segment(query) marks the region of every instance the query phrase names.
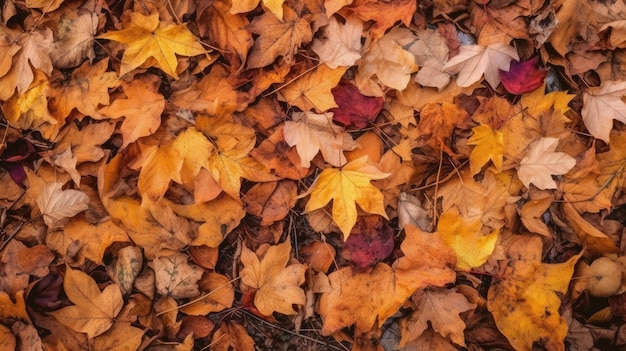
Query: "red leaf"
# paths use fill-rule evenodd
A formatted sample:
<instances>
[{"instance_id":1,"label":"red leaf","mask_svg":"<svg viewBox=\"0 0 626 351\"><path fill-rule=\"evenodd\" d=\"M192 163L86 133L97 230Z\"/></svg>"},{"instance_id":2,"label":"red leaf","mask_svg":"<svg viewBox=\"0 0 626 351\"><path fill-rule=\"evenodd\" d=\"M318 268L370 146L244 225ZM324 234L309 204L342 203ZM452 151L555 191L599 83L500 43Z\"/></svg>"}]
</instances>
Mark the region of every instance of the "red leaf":
<instances>
[{"instance_id":1,"label":"red leaf","mask_svg":"<svg viewBox=\"0 0 626 351\"><path fill-rule=\"evenodd\" d=\"M539 56L536 56L528 60L520 62L521 61L511 60L510 68L508 72L500 70L500 76L502 84L509 93L516 94L518 95L533 91L542 86L545 78L548 72L547 70L539 67Z\"/></svg>"},{"instance_id":2,"label":"red leaf","mask_svg":"<svg viewBox=\"0 0 626 351\"><path fill-rule=\"evenodd\" d=\"M355 264L355 270L362 273L380 261L385 259L393 252L394 246L394 229L386 223L381 216L373 215L359 217L359 218L350 235L344 244L342 249L341 256Z\"/></svg>"},{"instance_id":3,"label":"red leaf","mask_svg":"<svg viewBox=\"0 0 626 351\"><path fill-rule=\"evenodd\" d=\"M383 97L369 97L361 94L356 86L346 83L341 83L331 90L336 103L339 107L328 110L334 113L333 121L343 124L347 128L365 128L369 123L374 121L381 110L384 102Z\"/></svg>"}]
</instances>

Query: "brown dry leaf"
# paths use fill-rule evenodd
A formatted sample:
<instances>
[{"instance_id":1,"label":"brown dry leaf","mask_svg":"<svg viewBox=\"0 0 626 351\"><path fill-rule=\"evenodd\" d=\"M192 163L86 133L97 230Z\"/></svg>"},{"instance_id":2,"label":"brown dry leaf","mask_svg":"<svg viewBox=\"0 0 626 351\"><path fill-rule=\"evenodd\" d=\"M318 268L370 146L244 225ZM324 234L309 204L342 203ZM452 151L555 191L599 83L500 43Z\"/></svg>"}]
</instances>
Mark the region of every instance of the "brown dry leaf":
<instances>
[{"instance_id":1,"label":"brown dry leaf","mask_svg":"<svg viewBox=\"0 0 626 351\"><path fill-rule=\"evenodd\" d=\"M328 26L324 30L324 37L321 39L313 39L312 49L328 67L334 69L340 66L353 66L361 57L361 38L363 30L363 22L355 17L347 17L345 24L340 24L335 17L330 17Z\"/></svg>"},{"instance_id":2,"label":"brown dry leaf","mask_svg":"<svg viewBox=\"0 0 626 351\"><path fill-rule=\"evenodd\" d=\"M250 53L247 64L249 69L263 67L272 63L278 56L282 56L285 63L289 65L294 61L294 55L301 44L311 42L313 34L309 23L304 17L300 17L294 10L287 6L283 6L283 19L278 19L273 13L265 13L261 16L255 17L247 28L250 32L260 35L255 41Z\"/></svg>"},{"instance_id":3,"label":"brown dry leaf","mask_svg":"<svg viewBox=\"0 0 626 351\"><path fill-rule=\"evenodd\" d=\"M250 23L246 16L235 11L229 5L230 1L221 0L212 2L210 6L201 15L197 24L207 35L213 44L224 51L224 55L230 63L234 71L244 68L248 53L253 44L253 39L251 33L244 28ZM240 0L235 3L241 3Z\"/></svg>"},{"instance_id":4,"label":"brown dry leaf","mask_svg":"<svg viewBox=\"0 0 626 351\"><path fill-rule=\"evenodd\" d=\"M427 147L432 155L438 158L441 150L453 156L457 154L453 149L453 134L456 127L462 129L470 127L470 117L468 113L456 105L449 103L429 103L421 110L419 123L417 127L420 131L420 135L417 141L417 146L423 147Z\"/></svg>"},{"instance_id":5,"label":"brown dry leaf","mask_svg":"<svg viewBox=\"0 0 626 351\"><path fill-rule=\"evenodd\" d=\"M70 68L78 66L83 62L84 58L88 58L90 64L96 56L93 45L95 41L94 37L97 31L99 22L98 13L94 12L85 12L65 11L59 19L59 24L55 32L55 39L54 48L50 53L50 57L53 63L56 68ZM46 4L44 7L46 11L53 11ZM49 3L47 0L43 2Z\"/></svg>"},{"instance_id":6,"label":"brown dry leaf","mask_svg":"<svg viewBox=\"0 0 626 351\"><path fill-rule=\"evenodd\" d=\"M291 148L285 139L284 132L284 127L280 127L257 147L250 152L250 155L269 169L272 169L279 177L296 180L304 178L308 173L309 169L302 166L302 162L297 149Z\"/></svg>"},{"instance_id":7,"label":"brown dry leaf","mask_svg":"<svg viewBox=\"0 0 626 351\"><path fill-rule=\"evenodd\" d=\"M179 252L172 255L157 257L147 264L155 271L156 277L156 288L158 293L164 296L169 296L175 298L191 298L196 297L200 294L197 283L200 279L204 270L200 267L189 263L189 256Z\"/></svg>"},{"instance_id":8,"label":"brown dry leaf","mask_svg":"<svg viewBox=\"0 0 626 351\"><path fill-rule=\"evenodd\" d=\"M306 270L306 266L299 263L288 265L291 251L291 243L287 242L270 247L261 260L253 251L244 246L241 256L241 261L244 266L240 273L242 283L249 287L257 289L254 299L255 306L264 316L269 316L274 312L290 315L298 313L293 309L292 305L304 305L306 301L304 291L300 287L305 281L304 274Z\"/></svg>"},{"instance_id":9,"label":"brown dry leaf","mask_svg":"<svg viewBox=\"0 0 626 351\"><path fill-rule=\"evenodd\" d=\"M524 226L531 232L543 235L547 237L551 237L551 232L544 222L543 216L554 200L554 197L548 196L543 198L528 200L522 207L520 211L520 218Z\"/></svg>"},{"instance_id":10,"label":"brown dry leaf","mask_svg":"<svg viewBox=\"0 0 626 351\"><path fill-rule=\"evenodd\" d=\"M262 218L261 223L262 226L269 225L276 221L284 219L295 205L297 200L297 185L294 181L283 180L285 181L260 183L255 185L244 195L243 200L247 205L246 209L249 214Z\"/></svg>"},{"instance_id":11,"label":"brown dry leaf","mask_svg":"<svg viewBox=\"0 0 626 351\"><path fill-rule=\"evenodd\" d=\"M86 333L89 338L92 338L102 334L111 328L115 319L121 310L124 304L123 298L120 290L118 286L114 284L110 284L101 291L93 278L82 272L66 266L66 270L63 285L66 296L76 305L65 307L52 313L58 321L76 331Z\"/></svg>"},{"instance_id":12,"label":"brown dry leaf","mask_svg":"<svg viewBox=\"0 0 626 351\"><path fill-rule=\"evenodd\" d=\"M142 337L146 331L139 328L131 326L131 324L127 322L116 322L109 330L94 339L92 344L94 350L104 350L127 351L134 351L138 349L142 342Z\"/></svg>"},{"instance_id":13,"label":"brown dry leaf","mask_svg":"<svg viewBox=\"0 0 626 351\"><path fill-rule=\"evenodd\" d=\"M189 315L206 315L212 312L219 312L232 307L235 296L235 289L230 279L218 273L211 272L204 275L198 282L199 288L202 293L201 298L194 299L192 303L186 305L180 308L180 311Z\"/></svg>"},{"instance_id":14,"label":"brown dry leaf","mask_svg":"<svg viewBox=\"0 0 626 351\"><path fill-rule=\"evenodd\" d=\"M476 304L469 302L465 296L451 289L435 288L437 289L429 289L416 292L411 298L415 311L411 313L408 319L404 319L400 321L401 339L398 347L403 347L408 344L413 342L419 338L426 329L430 326L443 337L449 337L456 345L465 346L465 338L463 332L466 326L459 314L476 308Z\"/></svg>"},{"instance_id":15,"label":"brown dry leaf","mask_svg":"<svg viewBox=\"0 0 626 351\"><path fill-rule=\"evenodd\" d=\"M107 266L107 272L112 281L120 286L123 295L129 295L132 291L133 285L135 280L138 276L143 267L143 255L140 248L133 246L128 246L119 250L115 259L112 263Z\"/></svg>"},{"instance_id":16,"label":"brown dry leaf","mask_svg":"<svg viewBox=\"0 0 626 351\"><path fill-rule=\"evenodd\" d=\"M24 290L19 290L21 291L16 292L15 296L11 296L7 293L3 291L0 291L0 319L4 320L9 319L23 320L30 321L30 317L28 315L26 311L26 307L24 297ZM0 345L2 345L1 341Z\"/></svg>"},{"instance_id":17,"label":"brown dry leaf","mask_svg":"<svg viewBox=\"0 0 626 351\"><path fill-rule=\"evenodd\" d=\"M216 351L254 351L255 349L253 340L242 325L228 321L224 321L216 331L213 336L211 342L212 348Z\"/></svg>"},{"instance_id":18,"label":"brown dry leaf","mask_svg":"<svg viewBox=\"0 0 626 351\"><path fill-rule=\"evenodd\" d=\"M56 230L49 232L46 237L46 244L60 254L67 256L71 254L76 244L80 242L80 248L73 258L78 263L82 264L87 259L102 265L105 252L110 245L116 242L130 242L129 238L124 229L119 227L110 221L104 221L93 225L82 218L75 218Z\"/></svg>"},{"instance_id":19,"label":"brown dry leaf","mask_svg":"<svg viewBox=\"0 0 626 351\"><path fill-rule=\"evenodd\" d=\"M297 107L306 112L313 110L316 112L321 113L338 106L331 91L332 88L336 87L347 68L343 67L332 69L325 65L320 65L314 70L306 73L279 91L279 99Z\"/></svg>"}]
</instances>

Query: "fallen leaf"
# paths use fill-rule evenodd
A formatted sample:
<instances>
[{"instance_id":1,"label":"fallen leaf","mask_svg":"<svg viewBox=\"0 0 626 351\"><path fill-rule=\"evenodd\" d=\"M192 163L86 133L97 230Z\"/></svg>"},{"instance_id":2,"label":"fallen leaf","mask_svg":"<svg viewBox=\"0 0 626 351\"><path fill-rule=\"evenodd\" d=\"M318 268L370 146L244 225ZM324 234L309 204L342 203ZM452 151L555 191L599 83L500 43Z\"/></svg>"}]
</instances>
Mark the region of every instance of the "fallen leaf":
<instances>
[{"instance_id":1,"label":"fallen leaf","mask_svg":"<svg viewBox=\"0 0 626 351\"><path fill-rule=\"evenodd\" d=\"M50 57L56 68L70 68L75 67L81 64L86 57L90 64L96 56L93 45L99 22L98 15L96 12L78 12L69 11L61 15L58 28L55 32L55 39L54 48L50 53ZM46 11L52 11L51 7L45 6Z\"/></svg>"},{"instance_id":2,"label":"fallen leaf","mask_svg":"<svg viewBox=\"0 0 626 351\"><path fill-rule=\"evenodd\" d=\"M481 124L479 126L472 128L473 134L466 143L469 145L476 145L470 155L470 171L473 176L479 173L484 165L491 160L497 172L502 169L504 149L504 142L503 133L497 130L493 130L489 125Z\"/></svg>"},{"instance_id":3,"label":"fallen leaf","mask_svg":"<svg viewBox=\"0 0 626 351\"><path fill-rule=\"evenodd\" d=\"M182 181L180 173L184 162L177 150L170 144L166 144L159 147L155 145L146 147L142 151L142 156L144 159L139 176L137 187L141 195L151 200L155 201L163 197L169 187L171 180L182 185Z\"/></svg>"},{"instance_id":4,"label":"fallen leaf","mask_svg":"<svg viewBox=\"0 0 626 351\"><path fill-rule=\"evenodd\" d=\"M503 86L509 93L521 95L533 91L542 86L543 86L545 77L548 73L548 70L539 68L539 56L537 56L525 61L511 60L509 71L500 70L500 76Z\"/></svg>"},{"instance_id":5,"label":"fallen leaf","mask_svg":"<svg viewBox=\"0 0 626 351\"><path fill-rule=\"evenodd\" d=\"M600 87L592 87L583 93L583 106L581 112L585 126L594 137L602 140L607 143L609 143L610 132L613 126L613 119L626 124L626 104L622 99L626 92L626 81L603 81Z\"/></svg>"},{"instance_id":6,"label":"fallen leaf","mask_svg":"<svg viewBox=\"0 0 626 351\"><path fill-rule=\"evenodd\" d=\"M230 8L230 12L234 14L250 12L256 8L261 0L235 0ZM275 15L278 20L283 21L283 4L284 0L262 0L264 7L268 9L271 13Z\"/></svg>"},{"instance_id":7,"label":"fallen leaf","mask_svg":"<svg viewBox=\"0 0 626 351\"><path fill-rule=\"evenodd\" d=\"M75 305L65 307L52 313L59 322L78 332L86 333L89 338L93 338L104 333L110 329L124 304L123 298L120 290L118 286L114 284L110 284L101 291L93 278L79 270L75 270L66 265L66 271L63 284L65 294Z\"/></svg>"},{"instance_id":8,"label":"fallen leaf","mask_svg":"<svg viewBox=\"0 0 626 351\"><path fill-rule=\"evenodd\" d=\"M155 271L155 279L157 292L164 296L169 296L173 298L190 298L197 297L200 293L197 282L199 281L203 273L202 268L188 262L189 258L185 253L178 252L172 255L155 257L148 265Z\"/></svg>"},{"instance_id":9,"label":"fallen leaf","mask_svg":"<svg viewBox=\"0 0 626 351\"><path fill-rule=\"evenodd\" d=\"M486 235L482 234L482 223L480 219L470 221L466 220L457 213L448 211L441 214L437 227L439 234L443 241L453 249L457 256L457 270L469 271L473 268L480 266L487 262L489 256L493 253L499 233L498 229Z\"/></svg>"},{"instance_id":10,"label":"fallen leaf","mask_svg":"<svg viewBox=\"0 0 626 351\"><path fill-rule=\"evenodd\" d=\"M540 189L557 189L556 182L552 179L552 175L561 175L566 173L573 168L577 161L574 158L563 152L555 152L559 142L558 138L548 138L542 137L531 144L526 156L522 160L518 169L518 177L528 189L531 183Z\"/></svg>"},{"instance_id":11,"label":"fallen leaf","mask_svg":"<svg viewBox=\"0 0 626 351\"><path fill-rule=\"evenodd\" d=\"M396 27L377 40L368 40L365 45L355 80L360 91L368 95L381 96L384 94L379 86L371 87L370 79L375 75L381 83L387 87L401 91L406 88L410 80L411 74L419 70L413 54L403 48L402 44L411 42L415 37L408 29Z\"/></svg>"},{"instance_id":12,"label":"fallen leaf","mask_svg":"<svg viewBox=\"0 0 626 351\"><path fill-rule=\"evenodd\" d=\"M100 335L93 340L93 346L95 350L105 350L128 351L137 350L141 344L145 330L132 326L131 323L125 322L116 322L111 329Z\"/></svg>"},{"instance_id":13,"label":"fallen leaf","mask_svg":"<svg viewBox=\"0 0 626 351\"><path fill-rule=\"evenodd\" d=\"M98 112L104 116L116 119L117 118L125 117L122 123L121 130L123 137L122 149L141 137L150 135L156 132L161 123L161 115L165 106L165 100L163 96L154 90L155 80L159 80L154 76L146 76L145 79L136 79L129 83L123 82L122 86L124 90L125 98L119 98L115 100L111 104L100 109Z\"/></svg>"},{"instance_id":14,"label":"fallen leaf","mask_svg":"<svg viewBox=\"0 0 626 351\"><path fill-rule=\"evenodd\" d=\"M417 30L417 39L408 49L415 57L415 62L420 68L415 78L416 82L423 86L435 87L441 92L450 82L450 74L444 71L445 64L448 59L449 51L444 38L439 32L433 29Z\"/></svg>"},{"instance_id":15,"label":"fallen leaf","mask_svg":"<svg viewBox=\"0 0 626 351\"><path fill-rule=\"evenodd\" d=\"M434 288L416 292L411 298L411 301L414 306L414 312L411 313L408 319L401 320L400 325L401 338L398 346L401 348L418 339L426 329L430 326L443 337L449 337L456 345L465 346L465 337L463 332L467 326L458 314L475 309L477 304L469 302L465 296L459 293L454 290L441 288Z\"/></svg>"},{"instance_id":16,"label":"fallen leaf","mask_svg":"<svg viewBox=\"0 0 626 351\"><path fill-rule=\"evenodd\" d=\"M341 67L332 69L325 65L321 65L314 70L306 73L281 90L279 96L280 100L284 101L291 105L297 106L303 111L310 111L323 112L333 108L338 107L331 89L337 86L341 78L346 71L346 67Z\"/></svg>"},{"instance_id":17,"label":"fallen leaf","mask_svg":"<svg viewBox=\"0 0 626 351\"><path fill-rule=\"evenodd\" d=\"M514 242L510 243L507 255L508 261L501 278L492 283L488 291L487 306L494 318L497 326L516 350L529 351L533 349L533 343L538 342L548 350L565 350L564 340L568 331L567 323L560 314L561 301L560 294L566 294L576 264L581 254L572 257L566 262L555 264L549 264L541 263L542 251L542 242L539 236L522 235L516 238Z\"/></svg>"},{"instance_id":18,"label":"fallen leaf","mask_svg":"<svg viewBox=\"0 0 626 351\"><path fill-rule=\"evenodd\" d=\"M313 39L312 49L329 68L334 69L340 66L353 66L361 56L361 38L363 30L363 22L354 17L348 17L344 24L340 24L333 15L329 20L329 24L323 29L324 37Z\"/></svg>"},{"instance_id":19,"label":"fallen leaf","mask_svg":"<svg viewBox=\"0 0 626 351\"><path fill-rule=\"evenodd\" d=\"M181 307L180 311L189 315L206 315L212 312L219 312L232 307L235 296L235 289L228 277L215 272L205 273L198 283L199 288L202 293L201 298L194 299L192 302Z\"/></svg>"},{"instance_id":20,"label":"fallen leaf","mask_svg":"<svg viewBox=\"0 0 626 351\"><path fill-rule=\"evenodd\" d=\"M297 185L294 181L283 180L285 181L260 183L253 186L245 195L243 199L247 206L247 212L262 219L260 225L269 225L277 221L283 220L290 212L295 205L297 200Z\"/></svg>"},{"instance_id":21,"label":"fallen leaf","mask_svg":"<svg viewBox=\"0 0 626 351\"><path fill-rule=\"evenodd\" d=\"M355 272L365 272L369 268L374 266L379 262L387 258L392 252L394 248L394 231L392 227L384 221L382 217L375 215L368 215L359 217L349 236L344 243L341 252L341 256L355 264Z\"/></svg>"},{"instance_id":22,"label":"fallen leaf","mask_svg":"<svg viewBox=\"0 0 626 351\"><path fill-rule=\"evenodd\" d=\"M123 295L127 295L131 293L133 288L133 285L143 267L143 256L140 248L132 246L128 246L119 250L116 258L112 263L107 266L107 272L113 282L118 284Z\"/></svg>"},{"instance_id":23,"label":"fallen leaf","mask_svg":"<svg viewBox=\"0 0 626 351\"><path fill-rule=\"evenodd\" d=\"M304 291L300 287L305 281L306 266L298 263L289 265L291 246L290 241L270 247L261 259L252 251L244 246L241 256L241 261L244 266L240 273L242 283L257 290L254 299L254 305L264 316L269 316L274 312L290 315L298 313L293 309L292 305L304 305L306 301Z\"/></svg>"},{"instance_id":24,"label":"fallen leaf","mask_svg":"<svg viewBox=\"0 0 626 351\"><path fill-rule=\"evenodd\" d=\"M343 233L344 239L348 238L353 227L357 220L357 205L366 212L381 215L388 220L383 204L383 196L379 189L373 186L369 181L388 177L389 173L384 173L368 163L368 157L364 156L348 163L340 169L328 168L321 172L315 182L303 196L307 194L311 195L304 211L309 212L321 208L333 199L332 216L336 223Z\"/></svg>"},{"instance_id":25,"label":"fallen leaf","mask_svg":"<svg viewBox=\"0 0 626 351\"><path fill-rule=\"evenodd\" d=\"M486 46L476 45L465 45L461 46L459 54L448 61L445 66L445 70L454 73L459 73L456 80L457 84L462 87L467 87L479 81L483 75L488 83L495 89L500 83L500 79L499 70L505 71L509 71L511 60L520 60L515 48L503 43L498 43Z\"/></svg>"},{"instance_id":26,"label":"fallen leaf","mask_svg":"<svg viewBox=\"0 0 626 351\"><path fill-rule=\"evenodd\" d=\"M130 15L130 24L127 28L117 31L103 33L97 38L112 40L128 45L124 52L120 74L122 76L145 63L159 68L172 77L178 79L177 71L178 63L176 54L183 56L192 56L201 55L207 52L184 24L173 25L160 22L158 12L154 12L147 16L134 12Z\"/></svg>"},{"instance_id":27,"label":"fallen leaf","mask_svg":"<svg viewBox=\"0 0 626 351\"><path fill-rule=\"evenodd\" d=\"M253 340L242 325L228 321L224 321L215 332L212 338L211 344L213 349L216 351L254 351L255 349Z\"/></svg>"},{"instance_id":28,"label":"fallen leaf","mask_svg":"<svg viewBox=\"0 0 626 351\"><path fill-rule=\"evenodd\" d=\"M301 167L308 168L312 165L310 162L316 155L320 151L325 161L334 166L339 167L343 165L347 162L343 151L348 150L354 150L358 145L346 131L341 127L332 123L333 113L318 114L293 112L292 117L292 121L285 121L284 134L285 140L289 146L295 146L301 160Z\"/></svg>"},{"instance_id":29,"label":"fallen leaf","mask_svg":"<svg viewBox=\"0 0 626 351\"><path fill-rule=\"evenodd\" d=\"M384 101L383 97L369 97L361 94L356 86L348 83L342 83L330 90L338 107L328 110L333 113L333 121L342 124L348 129L353 128L360 129L364 128L375 121L382 109Z\"/></svg>"},{"instance_id":30,"label":"fallen leaf","mask_svg":"<svg viewBox=\"0 0 626 351\"><path fill-rule=\"evenodd\" d=\"M390 28L396 23L400 21L408 27L412 19L412 15L416 9L416 2L409 0L399 0L392 2L381 2L365 0L355 0L347 9L352 12L363 21L368 21L372 20L376 22L369 31L372 38L379 38Z\"/></svg>"},{"instance_id":31,"label":"fallen leaf","mask_svg":"<svg viewBox=\"0 0 626 351\"><path fill-rule=\"evenodd\" d=\"M250 53L247 64L249 69L263 67L272 63L278 56L282 56L286 64L291 64L294 59L293 57L300 45L311 41L313 36L309 22L304 17L299 17L297 13L285 5L282 20L278 18L272 13L266 13L253 19L247 29L254 34L259 34L259 36L255 41Z\"/></svg>"},{"instance_id":32,"label":"fallen leaf","mask_svg":"<svg viewBox=\"0 0 626 351\"><path fill-rule=\"evenodd\" d=\"M37 204L43 216L44 221L49 228L53 228L63 225L65 220L72 217L88 208L89 198L81 191L71 189L63 190L63 183L59 182L46 183L43 189L37 198Z\"/></svg>"}]
</instances>

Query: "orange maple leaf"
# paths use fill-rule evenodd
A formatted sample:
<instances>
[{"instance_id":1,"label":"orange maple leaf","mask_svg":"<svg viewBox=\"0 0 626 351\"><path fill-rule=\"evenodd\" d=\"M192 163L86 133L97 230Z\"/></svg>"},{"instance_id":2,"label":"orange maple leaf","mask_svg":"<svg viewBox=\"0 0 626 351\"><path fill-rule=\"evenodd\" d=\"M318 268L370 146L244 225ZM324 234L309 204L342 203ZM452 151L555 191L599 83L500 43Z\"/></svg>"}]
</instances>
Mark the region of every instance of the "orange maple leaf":
<instances>
[{"instance_id":1,"label":"orange maple leaf","mask_svg":"<svg viewBox=\"0 0 626 351\"><path fill-rule=\"evenodd\" d=\"M159 15L157 11L147 16L135 12L131 13L131 26L119 31L104 33L99 38L117 41L128 45L123 56L120 77L145 63L160 68L167 74L178 79L176 71L178 64L176 54L183 56L194 56L203 54L207 52L184 24L174 25L167 25L159 21Z\"/></svg>"},{"instance_id":2,"label":"orange maple leaf","mask_svg":"<svg viewBox=\"0 0 626 351\"><path fill-rule=\"evenodd\" d=\"M291 242L287 241L283 243L269 248L261 260L254 252L244 246L241 255L241 261L245 267L240 271L241 282L250 287L259 289L255 293L254 303L259 312L267 316L271 315L274 311L285 314L296 314L292 305L304 305L306 298L304 292L299 286L305 282L304 274L306 270L306 266L300 263L288 265L291 249Z\"/></svg>"}]
</instances>

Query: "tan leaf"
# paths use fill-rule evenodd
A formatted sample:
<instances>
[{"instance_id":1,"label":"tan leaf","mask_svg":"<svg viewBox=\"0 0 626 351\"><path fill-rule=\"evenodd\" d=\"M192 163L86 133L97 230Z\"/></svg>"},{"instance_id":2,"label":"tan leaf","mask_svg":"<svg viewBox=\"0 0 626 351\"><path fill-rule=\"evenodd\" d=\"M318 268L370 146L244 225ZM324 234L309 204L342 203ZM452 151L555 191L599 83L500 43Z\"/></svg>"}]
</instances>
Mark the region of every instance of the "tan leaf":
<instances>
[{"instance_id":1,"label":"tan leaf","mask_svg":"<svg viewBox=\"0 0 626 351\"><path fill-rule=\"evenodd\" d=\"M321 65L316 69L303 75L281 90L279 96L281 100L298 107L303 111L315 110L317 112L323 112L338 106L331 91L339 82L339 81L348 67L341 67L332 69L325 65Z\"/></svg>"},{"instance_id":2,"label":"tan leaf","mask_svg":"<svg viewBox=\"0 0 626 351\"><path fill-rule=\"evenodd\" d=\"M118 286L114 284L110 284L101 291L93 278L86 274L78 270L74 270L67 265L63 285L67 297L76 305L65 307L52 313L61 323L78 332L86 333L89 338L95 337L109 330L113 324L115 319L122 308L124 303L122 295Z\"/></svg>"},{"instance_id":3,"label":"tan leaf","mask_svg":"<svg viewBox=\"0 0 626 351\"><path fill-rule=\"evenodd\" d=\"M565 152L555 152L560 139L554 138L546 138L542 137L532 143L526 157L523 158L518 169L518 176L528 189L531 183L541 189L557 189L556 182L552 179L552 175L562 175L566 173L576 164L576 160Z\"/></svg>"},{"instance_id":4,"label":"tan leaf","mask_svg":"<svg viewBox=\"0 0 626 351\"><path fill-rule=\"evenodd\" d=\"M45 184L42 191L37 198L37 204L43 216L45 223L51 228L62 225L65 219L72 217L88 208L89 199L86 194L80 191L71 189L63 190L63 184L59 182L53 182Z\"/></svg>"},{"instance_id":5,"label":"tan leaf","mask_svg":"<svg viewBox=\"0 0 626 351\"><path fill-rule=\"evenodd\" d=\"M261 260L253 251L244 246L241 256L241 261L244 267L240 273L242 283L250 287L258 289L255 294L254 303L256 307L262 314L269 316L274 312L290 315L298 313L293 309L292 304L304 305L306 301L305 293L300 286L305 280L304 274L306 270L306 266L299 263L288 265L291 251L290 241L281 244L270 247Z\"/></svg>"},{"instance_id":6,"label":"tan leaf","mask_svg":"<svg viewBox=\"0 0 626 351\"><path fill-rule=\"evenodd\" d=\"M164 296L169 296L175 298L189 298L196 297L200 294L197 283L200 279L203 273L203 269L195 265L188 262L189 258L186 254L179 252L169 256L161 256L154 259L149 265L155 272L156 276L156 288L158 293Z\"/></svg>"}]
</instances>

